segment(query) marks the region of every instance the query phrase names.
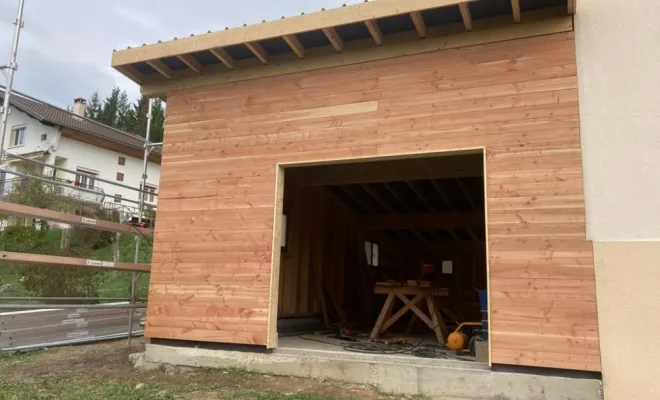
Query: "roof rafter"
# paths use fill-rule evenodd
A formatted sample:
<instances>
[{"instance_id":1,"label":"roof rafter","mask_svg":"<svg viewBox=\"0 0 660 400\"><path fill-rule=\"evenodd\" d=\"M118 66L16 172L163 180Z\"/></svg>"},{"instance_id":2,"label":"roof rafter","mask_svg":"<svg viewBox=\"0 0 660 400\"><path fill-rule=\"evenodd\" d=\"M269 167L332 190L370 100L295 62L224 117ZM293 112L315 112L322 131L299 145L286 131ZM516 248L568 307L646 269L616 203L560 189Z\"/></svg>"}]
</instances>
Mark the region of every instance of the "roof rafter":
<instances>
[{"instance_id":1,"label":"roof rafter","mask_svg":"<svg viewBox=\"0 0 660 400\"><path fill-rule=\"evenodd\" d=\"M305 48L297 38L295 35L284 35L283 38L285 41L296 55L300 58L304 58L305 56Z\"/></svg>"},{"instance_id":2,"label":"roof rafter","mask_svg":"<svg viewBox=\"0 0 660 400\"><path fill-rule=\"evenodd\" d=\"M166 78L168 79L172 79L172 71L163 61L159 60L151 60L146 62L149 65Z\"/></svg>"},{"instance_id":3,"label":"roof rafter","mask_svg":"<svg viewBox=\"0 0 660 400\"><path fill-rule=\"evenodd\" d=\"M382 45L383 43L383 35L380 29L376 20L375 19L371 19L364 22L374 40L377 45Z\"/></svg>"},{"instance_id":4,"label":"roof rafter","mask_svg":"<svg viewBox=\"0 0 660 400\"><path fill-rule=\"evenodd\" d=\"M416 30L420 38L426 38L427 34L427 28L425 23L421 14L421 12L417 11L415 11L410 13L410 15Z\"/></svg>"},{"instance_id":5,"label":"roof rafter","mask_svg":"<svg viewBox=\"0 0 660 400\"><path fill-rule=\"evenodd\" d=\"M124 75L135 82L139 84L143 84L145 76L134 68L132 65L123 65L121 66L117 66L116 69Z\"/></svg>"},{"instance_id":6,"label":"roof rafter","mask_svg":"<svg viewBox=\"0 0 660 400\"><path fill-rule=\"evenodd\" d=\"M422 229L427 230L478 227L483 219L483 215L479 213L415 213L393 214L374 214L361 217L363 226L367 230L387 230L410 229Z\"/></svg>"},{"instance_id":7,"label":"roof rafter","mask_svg":"<svg viewBox=\"0 0 660 400\"><path fill-rule=\"evenodd\" d=\"M456 178L456 181L467 200L473 210L477 210L477 207L471 196L469 194L464 184L460 178Z\"/></svg>"},{"instance_id":8,"label":"roof rafter","mask_svg":"<svg viewBox=\"0 0 660 400\"><path fill-rule=\"evenodd\" d=\"M207 50L218 47L226 47L247 42L252 42L279 37L285 34L297 34L321 29L362 22L367 19L376 19L418 11L454 5L465 0L406 0L405 2L389 0L379 0L302 15L251 25L173 40L113 52L112 66L129 64L181 54L183 49L189 48L198 51Z\"/></svg>"},{"instance_id":9,"label":"roof rafter","mask_svg":"<svg viewBox=\"0 0 660 400\"><path fill-rule=\"evenodd\" d=\"M513 20L516 24L521 22L521 19L520 0L511 0L511 4L513 16Z\"/></svg>"},{"instance_id":10,"label":"roof rafter","mask_svg":"<svg viewBox=\"0 0 660 400\"><path fill-rule=\"evenodd\" d=\"M576 13L576 0L568 0L567 3L567 10L568 14L572 14L571 15Z\"/></svg>"},{"instance_id":11,"label":"roof rafter","mask_svg":"<svg viewBox=\"0 0 660 400\"><path fill-rule=\"evenodd\" d=\"M202 74L203 72L203 66L190 54L183 54L185 55L181 55L177 56L178 58L197 74Z\"/></svg>"},{"instance_id":12,"label":"roof rafter","mask_svg":"<svg viewBox=\"0 0 660 400\"><path fill-rule=\"evenodd\" d=\"M235 61L233 57L223 48L217 47L219 48L213 48L209 50L212 54L222 62L226 67L230 69L234 69L235 63Z\"/></svg>"},{"instance_id":13,"label":"roof rafter","mask_svg":"<svg viewBox=\"0 0 660 400\"><path fill-rule=\"evenodd\" d=\"M406 210L411 211L411 209L392 187L387 184L388 183L383 183L383 185L386 189ZM409 230L410 233L414 235L417 239L424 243L429 243L429 241L420 233L414 230Z\"/></svg>"},{"instance_id":14,"label":"roof rafter","mask_svg":"<svg viewBox=\"0 0 660 400\"><path fill-rule=\"evenodd\" d=\"M468 3L466 2L464 3L459 4L459 8L463 21L465 28L468 32L472 30L472 18Z\"/></svg>"},{"instance_id":15,"label":"roof rafter","mask_svg":"<svg viewBox=\"0 0 660 400\"><path fill-rule=\"evenodd\" d=\"M444 191L440 186L435 180L431 180L432 185L433 185L436 190L448 207L452 212L457 212L457 208L453 206L453 205ZM461 227L466 230L473 240L478 241L478 239L476 235L472 232L472 230L467 227ZM475 210L476 212L476 209L472 209ZM452 234L454 234L453 231Z\"/></svg>"},{"instance_id":16,"label":"roof rafter","mask_svg":"<svg viewBox=\"0 0 660 400\"><path fill-rule=\"evenodd\" d=\"M414 182L407 181L407 183L410 188L413 192L423 203L428 209L434 212L437 212L437 210L426 198L421 191ZM447 228L448 231L453 238L458 241L462 241L451 228Z\"/></svg>"},{"instance_id":17,"label":"roof rafter","mask_svg":"<svg viewBox=\"0 0 660 400\"><path fill-rule=\"evenodd\" d=\"M257 42L247 42L249 43L245 43L245 44L252 53L264 64L268 64L268 58L266 50L264 49L262 45Z\"/></svg>"},{"instance_id":18,"label":"roof rafter","mask_svg":"<svg viewBox=\"0 0 660 400\"><path fill-rule=\"evenodd\" d=\"M337 32L335 28L330 27L328 28L321 29L326 36L330 42L331 44L337 52L342 52L343 50L343 41L342 39Z\"/></svg>"}]
</instances>

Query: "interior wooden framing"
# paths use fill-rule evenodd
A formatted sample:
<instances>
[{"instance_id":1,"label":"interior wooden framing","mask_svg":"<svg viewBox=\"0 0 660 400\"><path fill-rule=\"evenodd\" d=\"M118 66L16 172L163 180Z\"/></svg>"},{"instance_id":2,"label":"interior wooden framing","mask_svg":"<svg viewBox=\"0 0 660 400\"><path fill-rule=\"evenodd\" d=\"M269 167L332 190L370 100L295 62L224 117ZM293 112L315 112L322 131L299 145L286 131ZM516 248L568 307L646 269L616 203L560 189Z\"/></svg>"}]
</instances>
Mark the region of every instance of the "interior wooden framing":
<instances>
[{"instance_id":1,"label":"interior wooden framing","mask_svg":"<svg viewBox=\"0 0 660 400\"><path fill-rule=\"evenodd\" d=\"M277 333L272 331L278 318L322 315L325 324L340 323L371 330L386 296L377 296L376 282L391 279L402 281L418 279L420 262L436 265L437 275L429 278L444 294L435 301L448 313L441 316L452 321L481 321L481 315L474 286L487 291L487 270L485 214L484 148L442 152L406 154L393 157L374 157L353 159L349 164L332 161L280 165L277 179L279 183L275 202L287 218L286 246L282 242L281 218L275 220L273 249L282 248L280 266L273 260L270 304L275 313L269 316L269 346L276 347ZM365 240L380 245L380 262L378 267L367 267L364 249ZM453 261L453 273L444 275L440 272L442 260ZM407 312L404 306L397 314L395 320ZM432 330L417 329L418 333L432 334ZM441 344L445 338L438 336Z\"/></svg>"},{"instance_id":2,"label":"interior wooden framing","mask_svg":"<svg viewBox=\"0 0 660 400\"><path fill-rule=\"evenodd\" d=\"M435 39L441 39L437 45L443 46L442 39L474 31L478 40L489 41L488 36L480 37L479 32L501 26L531 22L550 17L575 14L575 0L406 0L379 0L251 25L191 36L113 52L112 66L127 77L143 87L143 94L154 96L166 96L168 89L182 88L180 81L185 80L187 86L208 84L214 82L245 79L246 73L252 76L268 75L286 65L293 69L310 69L329 56L334 56L335 62L347 63L365 61L350 55L375 47L393 48L383 51L381 57L401 55L401 49L394 49L402 43L427 41L426 46L431 46ZM412 47L405 51L414 52Z\"/></svg>"}]
</instances>

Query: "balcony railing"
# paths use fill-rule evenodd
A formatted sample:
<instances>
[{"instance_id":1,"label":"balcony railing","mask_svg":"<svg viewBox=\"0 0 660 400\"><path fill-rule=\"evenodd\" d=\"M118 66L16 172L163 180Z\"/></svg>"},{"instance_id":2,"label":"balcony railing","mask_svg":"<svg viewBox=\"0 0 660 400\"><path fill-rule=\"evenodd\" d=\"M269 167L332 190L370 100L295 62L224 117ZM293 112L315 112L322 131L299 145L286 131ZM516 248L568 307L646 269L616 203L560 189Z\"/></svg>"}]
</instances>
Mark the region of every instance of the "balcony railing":
<instances>
[{"instance_id":1,"label":"balcony railing","mask_svg":"<svg viewBox=\"0 0 660 400\"><path fill-rule=\"evenodd\" d=\"M57 178L50 176L43 176L47 179L54 182L64 183L70 185L93 191L93 192L86 191L67 186L63 186L41 182L41 188L48 193L55 193L79 201L99 204L104 202L105 196L103 189L82 184L79 182ZM0 182L0 192L2 196L7 196L17 191L23 190L27 189L30 183L30 178L22 178L6 179L4 183Z\"/></svg>"}]
</instances>

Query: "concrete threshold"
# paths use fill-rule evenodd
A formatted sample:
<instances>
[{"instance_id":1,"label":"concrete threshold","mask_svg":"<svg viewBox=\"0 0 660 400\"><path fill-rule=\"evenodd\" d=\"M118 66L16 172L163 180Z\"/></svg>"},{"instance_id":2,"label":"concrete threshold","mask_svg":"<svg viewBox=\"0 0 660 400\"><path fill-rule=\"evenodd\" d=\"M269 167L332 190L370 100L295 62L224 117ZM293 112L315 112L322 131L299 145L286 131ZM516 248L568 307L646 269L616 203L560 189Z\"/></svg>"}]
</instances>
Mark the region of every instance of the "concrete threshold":
<instances>
[{"instance_id":1,"label":"concrete threshold","mask_svg":"<svg viewBox=\"0 0 660 400\"><path fill-rule=\"evenodd\" d=\"M482 364L448 360L423 359L402 355L379 355L349 354L320 350L293 351L289 349L280 349L271 353L216 350L147 344L144 361L151 364L169 364L193 367L222 368L239 367L252 371L266 374L335 380L373 386L382 392L411 395L424 395L448 400L459 399L522 400L601 400L601 381L594 379L582 379L524 374L493 372Z\"/></svg>"}]
</instances>

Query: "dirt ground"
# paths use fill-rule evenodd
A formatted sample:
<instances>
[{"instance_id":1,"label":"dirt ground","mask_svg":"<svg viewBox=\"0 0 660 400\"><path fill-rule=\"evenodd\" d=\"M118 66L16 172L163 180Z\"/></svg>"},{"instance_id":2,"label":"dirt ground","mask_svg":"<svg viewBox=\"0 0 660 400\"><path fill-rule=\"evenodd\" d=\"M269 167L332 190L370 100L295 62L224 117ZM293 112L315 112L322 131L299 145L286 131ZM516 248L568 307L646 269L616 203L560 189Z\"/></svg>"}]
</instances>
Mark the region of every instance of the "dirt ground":
<instances>
[{"instance_id":1,"label":"dirt ground","mask_svg":"<svg viewBox=\"0 0 660 400\"><path fill-rule=\"evenodd\" d=\"M226 370L161 368L155 371L145 371L135 370L129 360L129 354L144 350L144 339L139 339L129 348L125 340L57 348L27 353L0 356L0 400L19 399L182 399L190 400L225 399L287 399L310 400L343 399L386 399L401 398L380 393L368 387L318 380L253 374L245 370L235 369Z\"/></svg>"}]
</instances>

